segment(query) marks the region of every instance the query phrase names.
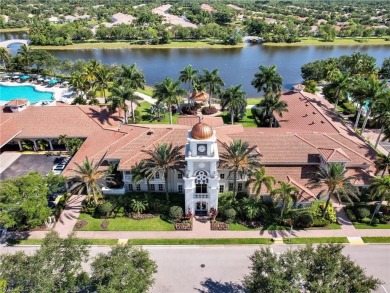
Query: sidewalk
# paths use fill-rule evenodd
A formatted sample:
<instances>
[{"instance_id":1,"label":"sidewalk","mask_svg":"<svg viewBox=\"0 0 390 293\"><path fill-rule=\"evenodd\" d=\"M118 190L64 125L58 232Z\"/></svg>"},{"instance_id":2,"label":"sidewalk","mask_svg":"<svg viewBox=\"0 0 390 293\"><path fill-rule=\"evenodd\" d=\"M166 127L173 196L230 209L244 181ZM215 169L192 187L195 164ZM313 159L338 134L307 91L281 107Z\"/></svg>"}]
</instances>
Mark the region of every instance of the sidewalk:
<instances>
[{"instance_id":1,"label":"sidewalk","mask_svg":"<svg viewBox=\"0 0 390 293\"><path fill-rule=\"evenodd\" d=\"M77 221L81 211L82 203L86 196L77 195L73 195L69 200L67 205L61 214L55 225L54 230L58 232L61 237L66 237L70 233L71 233ZM32 235L35 232L31 232Z\"/></svg>"}]
</instances>

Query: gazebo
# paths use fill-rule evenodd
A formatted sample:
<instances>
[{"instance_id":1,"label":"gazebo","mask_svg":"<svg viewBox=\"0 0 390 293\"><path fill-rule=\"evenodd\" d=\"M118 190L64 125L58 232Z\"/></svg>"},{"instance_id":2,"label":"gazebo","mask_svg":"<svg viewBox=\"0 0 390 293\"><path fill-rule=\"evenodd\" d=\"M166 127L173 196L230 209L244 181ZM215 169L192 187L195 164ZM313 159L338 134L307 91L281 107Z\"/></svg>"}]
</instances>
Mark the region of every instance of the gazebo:
<instances>
[{"instance_id":1,"label":"gazebo","mask_svg":"<svg viewBox=\"0 0 390 293\"><path fill-rule=\"evenodd\" d=\"M8 102L5 106L10 108L12 112L20 112L24 110L24 109L30 105L30 103L27 99L19 98L20 99L15 99Z\"/></svg>"},{"instance_id":2,"label":"gazebo","mask_svg":"<svg viewBox=\"0 0 390 293\"><path fill-rule=\"evenodd\" d=\"M191 93L190 98L193 102L204 102L209 100L209 94L203 91L195 91Z\"/></svg>"}]
</instances>

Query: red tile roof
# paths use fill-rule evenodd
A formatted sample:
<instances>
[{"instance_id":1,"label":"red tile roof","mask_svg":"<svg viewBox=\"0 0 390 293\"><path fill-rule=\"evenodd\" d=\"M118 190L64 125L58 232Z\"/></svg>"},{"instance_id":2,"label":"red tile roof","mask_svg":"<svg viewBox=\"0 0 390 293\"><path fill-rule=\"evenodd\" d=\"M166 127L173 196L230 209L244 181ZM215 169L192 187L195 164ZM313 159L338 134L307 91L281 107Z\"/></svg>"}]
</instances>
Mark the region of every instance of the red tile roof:
<instances>
[{"instance_id":1,"label":"red tile roof","mask_svg":"<svg viewBox=\"0 0 390 293\"><path fill-rule=\"evenodd\" d=\"M349 158L341 148L334 149L330 148L331 149L323 148L318 148L318 150L320 154L324 159L325 161L329 163L334 162L346 162L351 161Z\"/></svg>"}]
</instances>

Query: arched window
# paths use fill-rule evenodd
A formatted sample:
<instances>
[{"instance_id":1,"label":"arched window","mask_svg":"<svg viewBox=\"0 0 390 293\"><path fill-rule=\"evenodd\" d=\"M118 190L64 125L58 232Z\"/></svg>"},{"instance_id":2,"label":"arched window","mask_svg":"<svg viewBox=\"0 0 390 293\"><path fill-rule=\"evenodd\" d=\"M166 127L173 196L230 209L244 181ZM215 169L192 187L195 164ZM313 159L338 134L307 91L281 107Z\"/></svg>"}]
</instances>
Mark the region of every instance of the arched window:
<instances>
[{"instance_id":1,"label":"arched window","mask_svg":"<svg viewBox=\"0 0 390 293\"><path fill-rule=\"evenodd\" d=\"M200 170L195 173L195 177L196 177L195 181L196 187L196 193L207 193L208 174L206 171Z\"/></svg>"}]
</instances>

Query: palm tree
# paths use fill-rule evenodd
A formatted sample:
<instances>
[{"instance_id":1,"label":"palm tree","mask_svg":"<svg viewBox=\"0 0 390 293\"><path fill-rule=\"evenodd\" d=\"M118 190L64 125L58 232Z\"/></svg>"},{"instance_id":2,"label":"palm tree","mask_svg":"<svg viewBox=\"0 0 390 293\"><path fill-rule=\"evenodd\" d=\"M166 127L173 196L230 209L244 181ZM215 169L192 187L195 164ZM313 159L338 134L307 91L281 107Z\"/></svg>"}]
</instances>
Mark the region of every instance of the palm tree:
<instances>
[{"instance_id":1,"label":"palm tree","mask_svg":"<svg viewBox=\"0 0 390 293\"><path fill-rule=\"evenodd\" d=\"M189 105L190 93L192 92L191 89L198 78L199 70L194 69L193 70L192 65L189 65L185 67L180 71L179 81L183 83L188 83L188 103Z\"/></svg>"},{"instance_id":2,"label":"palm tree","mask_svg":"<svg viewBox=\"0 0 390 293\"><path fill-rule=\"evenodd\" d=\"M251 83L257 90L259 92L263 91L265 95L270 93L274 93L276 94L281 92L283 80L281 75L277 72L277 68L275 65L268 67L262 65L258 67L260 71L255 73L254 78Z\"/></svg>"},{"instance_id":3,"label":"palm tree","mask_svg":"<svg viewBox=\"0 0 390 293\"><path fill-rule=\"evenodd\" d=\"M101 162L95 163L91 161L87 158L81 164L75 163L76 169L71 170L77 174L74 177L70 178L70 182L75 182L71 185L70 190L71 192L75 192L79 194L86 192L87 195L86 200L87 203L92 204L96 206L102 197L102 195L98 180L104 177L105 173L105 170L98 170Z\"/></svg>"},{"instance_id":4,"label":"palm tree","mask_svg":"<svg viewBox=\"0 0 390 293\"><path fill-rule=\"evenodd\" d=\"M386 125L390 125L390 91L387 91L387 94L377 100L374 104L372 108L373 117L373 121L377 124L375 125L381 125L380 131L377 138L375 145L375 148L377 148Z\"/></svg>"},{"instance_id":5,"label":"palm tree","mask_svg":"<svg viewBox=\"0 0 390 293\"><path fill-rule=\"evenodd\" d=\"M132 199L130 205L133 211L136 213L137 217L141 217L139 216L147 209L148 203L145 201L138 200L136 199Z\"/></svg>"},{"instance_id":6,"label":"palm tree","mask_svg":"<svg viewBox=\"0 0 390 293\"><path fill-rule=\"evenodd\" d=\"M340 203L341 201L340 195L343 195L347 200L351 201L350 197L353 197L359 200L358 196L356 193L356 188L349 182L357 176L350 176L346 177L347 170L342 163L329 163L324 167L320 167L318 171L309 179L308 186L311 188L326 186L328 190L327 193L327 199L325 207L323 210L322 217L324 217L328 207L332 195L336 195Z\"/></svg>"},{"instance_id":7,"label":"palm tree","mask_svg":"<svg viewBox=\"0 0 390 293\"><path fill-rule=\"evenodd\" d=\"M3 64L3 67L6 68L7 64L10 62L11 58L11 56L6 48L2 47L0 47L0 59Z\"/></svg>"},{"instance_id":8,"label":"palm tree","mask_svg":"<svg viewBox=\"0 0 390 293\"><path fill-rule=\"evenodd\" d=\"M377 157L374 162L375 165L377 170L376 174L377 174L382 171L382 172L381 176L383 177L387 171L390 176L390 153L387 155L379 153L377 156Z\"/></svg>"},{"instance_id":9,"label":"palm tree","mask_svg":"<svg viewBox=\"0 0 390 293\"><path fill-rule=\"evenodd\" d=\"M272 191L271 194L274 198L281 201L282 202L281 213L280 218L283 219L283 215L286 208L289 204L291 200L296 203L299 190L294 186L283 181L277 181L280 185L280 187Z\"/></svg>"},{"instance_id":10,"label":"palm tree","mask_svg":"<svg viewBox=\"0 0 390 293\"><path fill-rule=\"evenodd\" d=\"M358 104L358 111L354 125L354 130L356 131L363 109L364 106L367 101L367 98L365 92L365 88L368 88L367 84L368 84L367 80L361 77L355 77L351 82L351 87L350 85L349 91L352 102Z\"/></svg>"},{"instance_id":11,"label":"palm tree","mask_svg":"<svg viewBox=\"0 0 390 293\"><path fill-rule=\"evenodd\" d=\"M350 86L350 79L349 75L345 74L345 75L338 70L335 71L337 72L332 73L331 80L328 86L329 88L335 92L335 100L333 112L337 112L337 106L340 99L346 97L347 92Z\"/></svg>"},{"instance_id":12,"label":"palm tree","mask_svg":"<svg viewBox=\"0 0 390 293\"><path fill-rule=\"evenodd\" d=\"M213 93L217 93L222 89L220 88L226 84L224 82L219 75L219 69L217 68L210 72L208 69L203 69L203 74L200 78L200 83L204 85L204 86L208 91L209 95L209 99L208 104L209 102L209 106L211 109L211 105L212 95Z\"/></svg>"},{"instance_id":13,"label":"palm tree","mask_svg":"<svg viewBox=\"0 0 390 293\"><path fill-rule=\"evenodd\" d=\"M17 53L18 57L19 55L23 64L23 70L26 71L27 71L28 68L32 59L32 52L30 48L27 45L23 44L20 48Z\"/></svg>"},{"instance_id":14,"label":"palm tree","mask_svg":"<svg viewBox=\"0 0 390 293\"><path fill-rule=\"evenodd\" d=\"M88 88L88 85L85 79L85 75L83 73L76 71L72 73L70 80L70 82L73 86L78 92L79 95L85 95L86 92Z\"/></svg>"},{"instance_id":15,"label":"palm tree","mask_svg":"<svg viewBox=\"0 0 390 293\"><path fill-rule=\"evenodd\" d=\"M264 185L269 193L273 192L272 191L272 187L276 182L275 178L272 176L268 176L265 174L266 172L265 166L261 166L260 168L256 169L250 179L250 180L247 181L247 185L251 184L249 183L253 183L252 193L253 191L256 195L256 199L259 200L260 195L263 184Z\"/></svg>"},{"instance_id":16,"label":"palm tree","mask_svg":"<svg viewBox=\"0 0 390 293\"><path fill-rule=\"evenodd\" d=\"M263 119L269 119L269 127L273 127L274 117L273 113L275 112L280 116L282 117L283 112L288 112L288 106L287 102L283 101L280 100L280 94L277 94L267 93L264 98L264 99L260 101L259 105L259 112Z\"/></svg>"},{"instance_id":17,"label":"palm tree","mask_svg":"<svg viewBox=\"0 0 390 293\"><path fill-rule=\"evenodd\" d=\"M172 106L175 105L179 105L181 95L185 94L185 90L181 89L180 86L180 82L178 81L174 81L170 78L166 78L160 83L156 84L153 94L153 98L157 98L157 103L162 103L166 104L169 112L169 119L171 125L172 123Z\"/></svg>"},{"instance_id":18,"label":"palm tree","mask_svg":"<svg viewBox=\"0 0 390 293\"><path fill-rule=\"evenodd\" d=\"M160 172L162 173L165 181L165 186L166 200L169 201L168 184L168 174L169 170L177 170L179 171L182 166L184 157L181 151L184 147L183 145L173 147L172 143L168 144L167 143L163 143L158 145L155 145L153 149L145 150L141 151L149 155L149 158L145 159L141 161L141 173L145 174L147 180L155 178L156 174Z\"/></svg>"},{"instance_id":19,"label":"palm tree","mask_svg":"<svg viewBox=\"0 0 390 293\"><path fill-rule=\"evenodd\" d=\"M370 99L370 104L368 109L367 110L366 114L365 119L362 126L361 135L363 135L367 122L374 104L378 101L383 99L387 97L389 94L389 89L385 80L380 81L377 77L372 77L372 76L367 79L368 82L366 90L365 88L365 93L367 98Z\"/></svg>"},{"instance_id":20,"label":"palm tree","mask_svg":"<svg viewBox=\"0 0 390 293\"><path fill-rule=\"evenodd\" d=\"M105 92L113 78L113 73L107 66L103 66L96 74L96 79L95 84L102 92L103 97L106 103L106 94Z\"/></svg>"},{"instance_id":21,"label":"palm tree","mask_svg":"<svg viewBox=\"0 0 390 293\"><path fill-rule=\"evenodd\" d=\"M141 70L137 68L136 64L133 64L129 66L122 65L121 70L121 72L118 81L121 86L125 83L131 88L135 90L139 88L144 89L145 85L145 78Z\"/></svg>"},{"instance_id":22,"label":"palm tree","mask_svg":"<svg viewBox=\"0 0 390 293\"><path fill-rule=\"evenodd\" d=\"M250 147L248 142L236 139L228 144L223 142L222 145L224 152L220 156L220 162L221 168L230 169L229 178L231 173L233 176L233 199L234 201L236 196L237 190L237 182L238 176L242 177L250 172L255 168L260 166L259 160L260 154L255 150L258 146L252 146Z\"/></svg>"},{"instance_id":23,"label":"palm tree","mask_svg":"<svg viewBox=\"0 0 390 293\"><path fill-rule=\"evenodd\" d=\"M241 113L245 113L247 104L246 94L241 89L242 85L238 85L236 86L232 86L226 90L220 95L221 101L221 109L228 108L230 112L231 122L232 126L234 123L234 117L239 115Z\"/></svg>"},{"instance_id":24,"label":"palm tree","mask_svg":"<svg viewBox=\"0 0 390 293\"><path fill-rule=\"evenodd\" d=\"M127 124L128 120L127 115L128 107L126 101L130 101L130 106L132 115L133 123L135 123L135 119L133 103L137 105L139 105L142 98L139 97L134 94L134 90L130 87L127 87L123 85L118 85L120 86L114 86L110 89L111 93L111 95L108 100L112 103L111 104L110 109L112 110L118 107L119 108L124 110L125 114L125 123Z\"/></svg>"},{"instance_id":25,"label":"palm tree","mask_svg":"<svg viewBox=\"0 0 390 293\"><path fill-rule=\"evenodd\" d=\"M382 206L382 202L386 200L390 200L390 175L389 175L381 177L377 177L373 179L369 188L370 193L372 199L380 198L380 202Z\"/></svg>"}]
</instances>

